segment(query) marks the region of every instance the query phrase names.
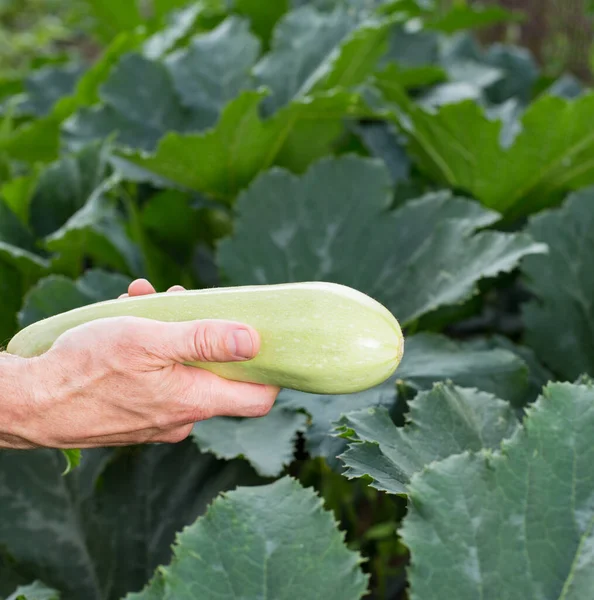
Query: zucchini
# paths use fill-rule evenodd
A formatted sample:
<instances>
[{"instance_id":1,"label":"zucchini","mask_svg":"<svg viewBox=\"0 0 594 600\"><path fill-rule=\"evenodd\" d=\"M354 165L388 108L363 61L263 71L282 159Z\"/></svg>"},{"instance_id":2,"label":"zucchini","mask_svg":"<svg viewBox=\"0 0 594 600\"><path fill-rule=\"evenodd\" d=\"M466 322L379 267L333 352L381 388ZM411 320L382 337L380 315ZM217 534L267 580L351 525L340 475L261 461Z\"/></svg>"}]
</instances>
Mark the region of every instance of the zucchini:
<instances>
[{"instance_id":1,"label":"zucchini","mask_svg":"<svg viewBox=\"0 0 594 600\"><path fill-rule=\"evenodd\" d=\"M120 316L133 316L165 321L183 321L208 318L231 320L250 325L260 333L261 349L257 357L249 361L228 363L191 363L227 379L266 384L318 394L345 394L358 392L380 384L392 375L402 358L404 346L403 334L397 320L385 307L368 296L349 287L325 282L304 282L287 284L233 287L162 293L100 302L72 310L37 322L20 331L9 343L7 352L23 357L38 356L48 350L60 335L71 328L96 319Z\"/></svg>"}]
</instances>

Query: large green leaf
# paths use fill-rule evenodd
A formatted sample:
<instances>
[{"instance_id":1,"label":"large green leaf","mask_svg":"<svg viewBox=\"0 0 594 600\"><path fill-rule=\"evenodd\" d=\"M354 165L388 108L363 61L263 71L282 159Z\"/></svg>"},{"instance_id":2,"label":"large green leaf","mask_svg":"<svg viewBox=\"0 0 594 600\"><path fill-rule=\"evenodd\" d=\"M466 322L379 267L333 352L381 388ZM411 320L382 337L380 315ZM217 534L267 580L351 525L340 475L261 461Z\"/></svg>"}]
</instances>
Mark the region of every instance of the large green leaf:
<instances>
[{"instance_id":1,"label":"large green leaf","mask_svg":"<svg viewBox=\"0 0 594 600\"><path fill-rule=\"evenodd\" d=\"M58 591L50 588L38 581L37 581L29 585L19 587L12 595L7 598L7 600L60 600L60 595Z\"/></svg>"},{"instance_id":2,"label":"large green leaf","mask_svg":"<svg viewBox=\"0 0 594 600\"><path fill-rule=\"evenodd\" d=\"M478 104L471 100L444 105L436 109L425 109L415 103L396 85L376 80L387 99L397 105L393 117L409 137L409 149L424 172L437 182L468 191L484 205L506 214L511 218L527 214L558 201L564 192L594 183L594 139L587 124L594 118L594 94L586 94L576 100L567 100L559 97L544 95L530 105L518 123L519 132L510 141L502 121L489 118Z\"/></svg>"},{"instance_id":3,"label":"large green leaf","mask_svg":"<svg viewBox=\"0 0 594 600\"><path fill-rule=\"evenodd\" d=\"M428 389L436 382L450 380L460 387L475 387L505 399L516 405L521 404L526 399L529 383L529 367L522 358L508 349L498 348L477 348L476 342L458 343L446 337L433 334L419 334L406 339L405 353L396 373L397 377L419 390Z\"/></svg>"},{"instance_id":4,"label":"large green leaf","mask_svg":"<svg viewBox=\"0 0 594 600\"><path fill-rule=\"evenodd\" d=\"M254 69L255 77L259 83L268 87L273 92L264 102L266 113L270 115L293 100L306 95L314 82L318 79L317 72L328 66L324 63L355 26L357 21L345 10L337 10L329 14L321 13L313 7L306 6L290 12L280 20L274 31L271 51L261 59Z\"/></svg>"},{"instance_id":5,"label":"large green leaf","mask_svg":"<svg viewBox=\"0 0 594 600\"><path fill-rule=\"evenodd\" d=\"M362 393L338 396L308 394L290 390L282 390L276 404L294 410L305 410L312 419L304 434L306 450L314 457L323 456L333 468L340 470L342 466L336 458L347 448L345 440L336 436L334 427L343 415L371 407L381 407L392 409L397 401L396 385L399 380L414 390L430 390L435 383L450 380L460 387L475 387L483 391L512 400L517 405L524 404L530 393L534 393L530 384L527 360L513 345L503 348L491 346L487 340L462 343L457 343L442 336L427 334L420 334L406 338L404 357L394 376L384 383ZM531 369L529 374L534 377Z\"/></svg>"},{"instance_id":6,"label":"large green leaf","mask_svg":"<svg viewBox=\"0 0 594 600\"><path fill-rule=\"evenodd\" d=\"M42 319L96 302L113 299L126 292L131 279L118 274L108 273L100 270L92 269L86 271L76 282L61 275L51 275L41 280L27 292L19 316L19 323L22 328Z\"/></svg>"},{"instance_id":7,"label":"large green leaf","mask_svg":"<svg viewBox=\"0 0 594 600\"><path fill-rule=\"evenodd\" d=\"M37 70L25 80L25 94L22 102L17 107L19 113L34 115L40 117L49 114L54 105L62 98L71 95L75 92L77 83L84 72L85 68L76 63L56 66L50 65Z\"/></svg>"},{"instance_id":8,"label":"large green leaf","mask_svg":"<svg viewBox=\"0 0 594 600\"><path fill-rule=\"evenodd\" d=\"M261 476L274 477L280 475L284 468L292 461L298 432L305 432L307 416L279 405L274 407L266 417L248 419L230 418L214 418L199 422L194 425L192 437L203 452L211 452L220 458L230 459L238 457L245 458Z\"/></svg>"},{"instance_id":9,"label":"large green leaf","mask_svg":"<svg viewBox=\"0 0 594 600\"><path fill-rule=\"evenodd\" d=\"M169 56L166 61L175 88L183 105L198 112L200 116L200 122L205 124L204 128L213 126L219 118L222 108L242 91L253 88L251 70L259 55L260 47L259 41L249 32L249 22L234 16L228 18L218 27L211 32L195 37L187 49L181 50Z\"/></svg>"},{"instance_id":10,"label":"large green leaf","mask_svg":"<svg viewBox=\"0 0 594 600\"><path fill-rule=\"evenodd\" d=\"M435 385L431 391L419 393L409 404L410 409L405 426L400 428L395 426L387 410L381 407L367 409L347 414L341 419L338 430L351 441L348 448L340 458L347 467L343 474L348 478L370 477L374 488L396 494L406 494L411 477L433 462L469 450L493 449L498 447L502 439L509 437L517 430L518 422L509 404L489 394L470 388L461 388L449 383Z\"/></svg>"},{"instance_id":11,"label":"large green leaf","mask_svg":"<svg viewBox=\"0 0 594 600\"><path fill-rule=\"evenodd\" d=\"M249 18L251 22L251 28L262 41L265 47L269 46L273 30L279 20L287 11L289 7L289 0L234 0L234 10L240 14Z\"/></svg>"},{"instance_id":12,"label":"large green leaf","mask_svg":"<svg viewBox=\"0 0 594 600\"><path fill-rule=\"evenodd\" d=\"M40 161L48 162L58 157L60 146L60 129L63 122L80 108L95 103L98 98L98 90L101 84L108 76L112 68L123 54L135 48L141 42L142 34L135 32L127 32L116 36L103 53L78 81L73 94L62 98L53 106L51 112L42 118L27 122L13 131L5 138L0 139L0 148L14 159L29 163Z\"/></svg>"},{"instance_id":13,"label":"large green leaf","mask_svg":"<svg viewBox=\"0 0 594 600\"><path fill-rule=\"evenodd\" d=\"M193 600L197 598L233 598L239 595L246 600L258 600L262 598L316 600L323 597L329 600L359 600L366 591L367 578L361 572L359 555L347 549L333 516L322 508L322 501L310 488L303 488L296 480L286 477L270 485L236 489L215 500L206 515L177 536L172 564L160 569L153 584L158 591L148 588L142 593L129 596L126 600Z\"/></svg>"},{"instance_id":14,"label":"large green leaf","mask_svg":"<svg viewBox=\"0 0 594 600\"><path fill-rule=\"evenodd\" d=\"M83 207L77 212L59 229L45 239L46 248L59 254L58 264L80 262L86 258L92 258L95 266L114 268L119 271L136 276L144 276L144 262L139 247L128 237L126 217L119 209L117 199L110 194L115 184L111 179L94 190Z\"/></svg>"},{"instance_id":15,"label":"large green leaf","mask_svg":"<svg viewBox=\"0 0 594 600\"><path fill-rule=\"evenodd\" d=\"M447 193L432 194L410 202L392 212L388 210L391 201L389 176L385 167L375 160L347 156L336 159L324 159L313 165L302 178L277 169L260 176L237 201L238 218L233 236L219 244L218 262L231 283L238 285L313 280L326 280L348 285L369 294L385 304L404 325L438 308L459 303L476 293L476 285L479 280L514 268L523 255L545 251L543 244L535 244L527 235L476 231L498 220L498 214L483 209L478 204L454 197Z\"/></svg>"},{"instance_id":16,"label":"large green leaf","mask_svg":"<svg viewBox=\"0 0 594 600\"><path fill-rule=\"evenodd\" d=\"M118 154L127 161L143 169L131 174L123 164L118 167L127 175L137 180L154 180L155 175L180 187L208 194L226 202L231 202L238 191L248 185L259 172L268 168L284 154L291 153L292 135L305 124L318 135L326 130L329 123L332 128L330 137L335 138L341 130L335 131L333 127L345 117L364 113L357 96L344 92L333 92L294 102L269 119L262 121L259 115L259 106L265 92L248 91L241 94L225 108L218 123L213 129L201 134L184 135L169 133L160 142L155 153L122 151ZM321 148L319 139L307 138L307 146L302 147L304 153L297 157L300 166L305 166L327 150L325 145L328 141L323 133Z\"/></svg>"},{"instance_id":17,"label":"large green leaf","mask_svg":"<svg viewBox=\"0 0 594 600\"><path fill-rule=\"evenodd\" d=\"M511 600L548 599L583 600L590 597L594 588L594 563L592 556L594 545L594 472L592 468L594 457L594 391L591 386L551 383L535 406L531 408L520 431L502 444L501 451L466 452L431 465L413 477L409 485L410 506L400 534L413 555L409 575L412 599L440 600L445 597L460 600L497 600L504 598Z\"/></svg>"},{"instance_id":18,"label":"large green leaf","mask_svg":"<svg viewBox=\"0 0 594 600\"><path fill-rule=\"evenodd\" d=\"M58 452L47 450L0 452L0 542L19 565L62 593L62 600L120 600L127 592L142 588L156 567L169 561L171 557L170 547L177 531L193 522L220 491L227 490L238 484L250 485L262 481L240 463L224 463L211 456L200 454L190 440L178 445L155 445L126 450L85 450L81 466L66 477L62 477L63 462Z\"/></svg>"},{"instance_id":19,"label":"large green leaf","mask_svg":"<svg viewBox=\"0 0 594 600\"><path fill-rule=\"evenodd\" d=\"M0 260L10 264L17 268L29 281L41 275L48 266L47 259L40 251L36 244L34 237L0 197Z\"/></svg>"},{"instance_id":20,"label":"large green leaf","mask_svg":"<svg viewBox=\"0 0 594 600\"><path fill-rule=\"evenodd\" d=\"M65 156L48 166L40 175L31 199L28 212L30 226L37 237L45 237L59 229L79 210L83 207L92 193L101 183L108 173L107 156L108 146L101 144L91 144L75 154Z\"/></svg>"},{"instance_id":21,"label":"large green leaf","mask_svg":"<svg viewBox=\"0 0 594 600\"><path fill-rule=\"evenodd\" d=\"M374 406L392 407L396 400L396 389L393 381L389 380L383 384L366 391L355 394L341 395L319 395L303 393L292 390L282 389L277 400L277 405L283 408L295 410L305 410L311 417L311 422L304 435L305 439L305 448L312 457L324 457L332 468L339 469L341 465L336 458L345 449L345 441L337 437L334 432L334 423L338 421L342 415L356 410Z\"/></svg>"},{"instance_id":22,"label":"large green leaf","mask_svg":"<svg viewBox=\"0 0 594 600\"><path fill-rule=\"evenodd\" d=\"M0 261L0 347L5 347L8 342L17 330L17 313L20 307L23 290L23 279L22 275L15 266L11 265L4 261Z\"/></svg>"},{"instance_id":23,"label":"large green leaf","mask_svg":"<svg viewBox=\"0 0 594 600\"><path fill-rule=\"evenodd\" d=\"M594 374L594 308L592 301L594 290L594 271L591 266L594 259L593 213L594 189L590 188L571 195L560 209L545 212L532 218L527 229L535 238L549 245L549 255L540 259L526 259L521 266L530 290L536 297L524 306L523 313L526 329L526 342L543 361L557 374L572 381L584 373Z\"/></svg>"},{"instance_id":24,"label":"large green leaf","mask_svg":"<svg viewBox=\"0 0 594 600\"><path fill-rule=\"evenodd\" d=\"M100 36L105 40L110 40L119 33L134 29L143 23L139 0L127 0L125 3L118 0L86 0L92 10L95 20L96 29Z\"/></svg>"},{"instance_id":25,"label":"large green leaf","mask_svg":"<svg viewBox=\"0 0 594 600\"><path fill-rule=\"evenodd\" d=\"M71 148L75 149L92 141L104 139L108 136L117 135L118 144L128 147L152 150L163 135L170 131L197 131L208 126L210 117L184 107L174 87L170 73L162 63L150 60L138 53L129 53L122 58L102 86L99 92L102 103L91 108L82 109L65 123L63 128L66 140Z\"/></svg>"}]
</instances>

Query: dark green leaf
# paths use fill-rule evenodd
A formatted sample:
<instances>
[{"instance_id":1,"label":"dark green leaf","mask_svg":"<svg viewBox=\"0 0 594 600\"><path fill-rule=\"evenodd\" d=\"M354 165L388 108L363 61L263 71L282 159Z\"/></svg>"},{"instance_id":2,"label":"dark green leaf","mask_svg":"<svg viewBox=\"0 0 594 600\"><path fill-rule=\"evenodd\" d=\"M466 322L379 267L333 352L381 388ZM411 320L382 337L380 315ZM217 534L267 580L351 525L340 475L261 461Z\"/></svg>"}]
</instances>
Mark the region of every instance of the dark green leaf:
<instances>
[{"instance_id":1,"label":"dark green leaf","mask_svg":"<svg viewBox=\"0 0 594 600\"><path fill-rule=\"evenodd\" d=\"M298 596L302 600L317 600L322 597L331 600L358 600L366 590L367 579L361 571L359 555L347 549L333 516L322 508L322 501L310 488L304 488L293 479L286 477L270 485L237 489L214 501L207 514L177 536L172 564L160 569L155 582L160 588L159 593L153 593L150 588L140 595L132 596L135 600L161 599L166 600L192 600L205 597L230 598L239 595L246 600L256 600L264 597L279 600L291 600Z\"/></svg>"},{"instance_id":2,"label":"dark green leaf","mask_svg":"<svg viewBox=\"0 0 594 600\"><path fill-rule=\"evenodd\" d=\"M543 396L529 412L520 431L502 444L501 452L484 451L453 456L432 465L413 477L408 489L410 496L409 510L400 534L413 555L409 575L412 597L427 600L441 600L445 597L460 600L498 600L504 597L510 600L523 600L535 598L562 598L566 600L582 600L589 597L594 586L594 564L592 560L594 511L594 472L591 467L594 456L594 391L591 386L551 383L546 389Z\"/></svg>"},{"instance_id":3,"label":"dark green leaf","mask_svg":"<svg viewBox=\"0 0 594 600\"><path fill-rule=\"evenodd\" d=\"M23 307L19 314L19 322L21 327L25 327L39 320L76 308L96 302L113 299L126 292L131 280L118 274L112 274L97 270L88 270L76 282L60 275L51 275L43 279L26 294Z\"/></svg>"},{"instance_id":4,"label":"dark green leaf","mask_svg":"<svg viewBox=\"0 0 594 600\"><path fill-rule=\"evenodd\" d=\"M393 381L388 381L383 384L361 393L345 395L319 395L302 393L292 390L281 390L277 402L279 406L295 410L304 409L311 417L311 423L305 434L305 447L312 457L324 457L331 467L336 468L341 466L337 459L338 455L344 450L346 445L345 441L335 436L333 431L335 422L339 420L341 416L352 411L373 406L381 406L390 407L396 402L396 391Z\"/></svg>"},{"instance_id":5,"label":"dark green leaf","mask_svg":"<svg viewBox=\"0 0 594 600\"><path fill-rule=\"evenodd\" d=\"M571 195L560 209L543 213L532 218L527 230L538 240L547 243L550 253L539 260L534 258L523 261L522 268L530 290L537 297L524 306L524 319L526 326L526 342L534 351L556 374L573 381L583 373L594 374L594 273L591 267L594 256L594 247L592 203L594 199L594 189L590 188Z\"/></svg>"},{"instance_id":6,"label":"dark green leaf","mask_svg":"<svg viewBox=\"0 0 594 600\"><path fill-rule=\"evenodd\" d=\"M411 477L431 463L468 450L496 449L502 440L513 435L519 424L509 404L491 395L474 389L457 387L450 383L435 385L431 391L419 393L410 403L406 426L399 428L395 426L387 410L383 407L371 408L347 414L340 421L339 431L352 440L347 451L340 458L347 468L344 474L347 478L372 477L372 487L395 494L406 494Z\"/></svg>"},{"instance_id":7,"label":"dark green leaf","mask_svg":"<svg viewBox=\"0 0 594 600\"><path fill-rule=\"evenodd\" d=\"M62 98L71 95L75 92L76 86L85 69L79 64L69 64L64 66L49 66L39 69L25 80L26 95L24 101L18 108L21 113L30 114L40 117L49 114L55 103Z\"/></svg>"},{"instance_id":8,"label":"dark green leaf","mask_svg":"<svg viewBox=\"0 0 594 600\"><path fill-rule=\"evenodd\" d=\"M160 138L168 131L197 131L209 125L208 115L204 116L183 107L173 85L170 74L163 64L148 59L139 54L131 53L122 58L101 88L99 95L104 104L91 108L84 108L66 122L63 129L69 146L74 149L93 141L103 139L116 133L119 144L133 148L153 149Z\"/></svg>"},{"instance_id":9,"label":"dark green leaf","mask_svg":"<svg viewBox=\"0 0 594 600\"><path fill-rule=\"evenodd\" d=\"M407 339L405 343L405 353L395 375L418 389L428 389L436 382L451 380L457 385L463 387L474 387L505 399L516 405L521 405L527 395L529 371L526 363L517 355L506 349L494 348L477 348L476 342L459 343L442 336L431 334L418 334Z\"/></svg>"},{"instance_id":10,"label":"dark green leaf","mask_svg":"<svg viewBox=\"0 0 594 600\"><path fill-rule=\"evenodd\" d=\"M264 102L266 113L270 115L293 100L305 96L311 90L314 83L319 80L319 74L329 68L328 61L332 53L355 27L357 21L345 10L337 10L331 13L321 13L311 6L304 6L285 15L279 22L274 31L271 51L255 66L254 73L258 82L270 88L272 93Z\"/></svg>"},{"instance_id":11,"label":"dark green leaf","mask_svg":"<svg viewBox=\"0 0 594 600\"><path fill-rule=\"evenodd\" d=\"M216 123L224 106L234 99L239 93L252 87L251 69L259 56L260 46L259 41L249 32L249 22L233 16L228 18L218 27L211 32L195 37L188 48L177 52L168 57L166 64L173 80L173 84L184 106L199 112L202 128L211 127Z\"/></svg>"},{"instance_id":12,"label":"dark green leaf","mask_svg":"<svg viewBox=\"0 0 594 600\"><path fill-rule=\"evenodd\" d=\"M0 198L0 260L9 263L19 270L30 281L40 276L49 265L45 257L41 254L31 233Z\"/></svg>"},{"instance_id":13,"label":"dark green leaf","mask_svg":"<svg viewBox=\"0 0 594 600\"><path fill-rule=\"evenodd\" d=\"M200 454L190 440L178 445L155 445L126 450L85 450L81 466L66 477L62 476L63 460L59 452L47 450L23 451L1 451L0 456L0 541L17 562L35 573L37 578L62 592L62 600L114 600L143 587L156 567L169 561L176 532L194 521L220 491L229 489L238 484L252 485L260 480L238 463L223 463L210 456Z\"/></svg>"},{"instance_id":14,"label":"dark green leaf","mask_svg":"<svg viewBox=\"0 0 594 600\"><path fill-rule=\"evenodd\" d=\"M77 212L58 230L46 238L45 242L48 249L59 254L58 264L64 262L70 264L89 256L97 266L114 268L122 272L137 276L144 276L144 262L138 246L128 237L126 220L119 210L116 199L112 198L109 193L114 183L108 180L93 192L84 206Z\"/></svg>"},{"instance_id":15,"label":"dark green leaf","mask_svg":"<svg viewBox=\"0 0 594 600\"><path fill-rule=\"evenodd\" d=\"M408 179L410 174L410 163L403 146L390 124L377 121L373 121L366 123L353 125L352 129L360 136L365 146L372 156L382 159L389 171L392 184L397 184Z\"/></svg>"},{"instance_id":16,"label":"dark green leaf","mask_svg":"<svg viewBox=\"0 0 594 600\"><path fill-rule=\"evenodd\" d=\"M238 218L233 235L219 245L218 262L230 282L236 285L274 283L313 280L333 281L359 289L384 303L404 325L440 307L457 304L476 293L476 284L480 279L513 269L526 253L544 252L545 246L533 243L525 234L477 233L478 229L497 221L498 215L483 209L477 204L444 193L434 194L409 202L393 212L388 211L391 202L390 183L386 169L375 160L347 156L336 159L325 159L313 165L303 177L296 177L285 171L274 170L261 176L237 201Z\"/></svg>"},{"instance_id":17,"label":"dark green leaf","mask_svg":"<svg viewBox=\"0 0 594 600\"><path fill-rule=\"evenodd\" d=\"M16 333L17 325L17 313L21 305L23 290L23 281L22 274L13 266L4 261L0 261L0 347L5 347L12 336Z\"/></svg>"},{"instance_id":18,"label":"dark green leaf","mask_svg":"<svg viewBox=\"0 0 594 600\"><path fill-rule=\"evenodd\" d=\"M42 118L31 121L18 128L4 140L0 140L0 149L6 152L14 159L29 163L34 163L38 161L46 162L55 160L59 154L60 130L63 122L79 108L97 101L98 88L107 77L113 66L125 52L132 50L140 41L141 35L134 32L127 32L116 37L103 53L78 81L73 95L61 98L53 107L50 114Z\"/></svg>"},{"instance_id":19,"label":"dark green leaf","mask_svg":"<svg viewBox=\"0 0 594 600\"><path fill-rule=\"evenodd\" d=\"M29 224L37 237L45 237L59 229L79 210L83 207L93 192L101 183L109 171L106 159L108 147L102 144L91 144L74 155L68 155L50 165L40 175L31 200L29 210Z\"/></svg>"},{"instance_id":20,"label":"dark green leaf","mask_svg":"<svg viewBox=\"0 0 594 600\"><path fill-rule=\"evenodd\" d=\"M248 419L239 419L222 417L209 419L195 424L191 434L202 452L211 452L220 458L229 459L238 457L247 459L260 475L268 477L275 477L281 474L283 468L292 462L297 433L305 431L307 416L278 405L265 417Z\"/></svg>"}]
</instances>

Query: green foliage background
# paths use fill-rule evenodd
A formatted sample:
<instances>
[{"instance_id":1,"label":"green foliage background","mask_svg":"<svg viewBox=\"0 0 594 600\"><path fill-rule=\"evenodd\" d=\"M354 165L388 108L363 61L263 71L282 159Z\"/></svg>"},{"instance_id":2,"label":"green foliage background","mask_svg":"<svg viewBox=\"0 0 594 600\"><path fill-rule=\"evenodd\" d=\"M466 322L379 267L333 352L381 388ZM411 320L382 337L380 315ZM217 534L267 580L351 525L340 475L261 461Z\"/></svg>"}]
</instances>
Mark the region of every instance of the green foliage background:
<instances>
[{"instance_id":1,"label":"green foliage background","mask_svg":"<svg viewBox=\"0 0 594 600\"><path fill-rule=\"evenodd\" d=\"M178 282L189 288L326 279L355 287L387 305L406 332L405 356L394 377L372 390L347 396L318 396L283 390L270 414L258 419L214 419L196 424L190 438L179 444L88 451L66 476L63 454L51 449L0 453L0 597L4 600L337 599L590 599L594 583L594 445L594 270L594 98L587 74L565 71L566 63L543 64L524 46L490 41L494 30L517 31L522 19L498 5L424 0L196 0L36 2L0 2L0 150L0 341L5 344L19 328L59 312L119 295L133 278L148 277L160 291Z\"/></svg>"}]
</instances>

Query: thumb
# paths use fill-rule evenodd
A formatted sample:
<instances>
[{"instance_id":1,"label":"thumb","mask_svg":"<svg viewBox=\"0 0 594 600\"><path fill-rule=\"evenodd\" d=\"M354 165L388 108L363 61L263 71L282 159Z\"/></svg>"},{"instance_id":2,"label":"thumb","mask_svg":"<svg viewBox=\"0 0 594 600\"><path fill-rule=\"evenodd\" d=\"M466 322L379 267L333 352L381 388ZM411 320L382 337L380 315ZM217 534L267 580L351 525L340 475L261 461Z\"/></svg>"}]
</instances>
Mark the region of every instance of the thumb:
<instances>
[{"instance_id":1,"label":"thumb","mask_svg":"<svg viewBox=\"0 0 594 600\"><path fill-rule=\"evenodd\" d=\"M219 320L200 320L195 321L172 323L160 323L159 332L155 331L155 336L151 343L151 354L166 361L177 362L223 362L244 361L255 357L260 349L260 339L258 334L253 328L241 323Z\"/></svg>"}]
</instances>

